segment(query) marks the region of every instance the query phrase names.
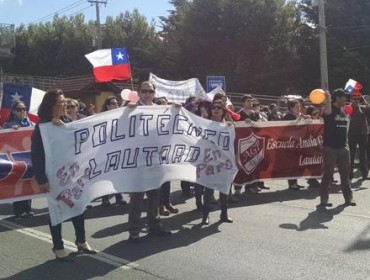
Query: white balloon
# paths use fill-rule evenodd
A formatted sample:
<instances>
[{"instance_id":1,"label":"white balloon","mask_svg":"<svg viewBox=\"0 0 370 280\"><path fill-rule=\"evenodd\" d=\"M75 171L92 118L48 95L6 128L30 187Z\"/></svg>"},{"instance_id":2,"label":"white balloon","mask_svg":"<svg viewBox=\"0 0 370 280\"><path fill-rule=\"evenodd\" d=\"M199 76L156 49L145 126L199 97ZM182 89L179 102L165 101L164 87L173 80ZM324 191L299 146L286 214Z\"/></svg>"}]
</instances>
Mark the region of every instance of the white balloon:
<instances>
[{"instance_id":1,"label":"white balloon","mask_svg":"<svg viewBox=\"0 0 370 280\"><path fill-rule=\"evenodd\" d=\"M129 96L131 92L131 90L127 89L123 89L121 92L121 96L123 100L129 100Z\"/></svg>"}]
</instances>

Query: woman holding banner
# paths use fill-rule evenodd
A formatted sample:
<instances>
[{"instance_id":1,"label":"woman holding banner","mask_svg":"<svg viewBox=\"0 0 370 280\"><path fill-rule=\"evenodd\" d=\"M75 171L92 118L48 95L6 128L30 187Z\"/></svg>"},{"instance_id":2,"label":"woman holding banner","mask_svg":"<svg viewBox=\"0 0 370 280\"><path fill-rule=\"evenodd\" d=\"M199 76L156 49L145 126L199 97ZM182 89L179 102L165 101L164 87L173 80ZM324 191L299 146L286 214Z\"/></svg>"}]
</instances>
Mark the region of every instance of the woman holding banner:
<instances>
[{"instance_id":1,"label":"woman holding banner","mask_svg":"<svg viewBox=\"0 0 370 280\"><path fill-rule=\"evenodd\" d=\"M213 102L211 110L211 120L218 122L225 123L226 109L225 103L221 100L217 100ZM209 225L209 216L211 200L214 194L214 189L205 188L204 195L203 215L202 224ZM232 223L233 221L228 215L228 195L220 192L220 200L221 210L220 221L223 222ZM230 125L232 124L228 122Z\"/></svg>"},{"instance_id":2,"label":"woman holding banner","mask_svg":"<svg viewBox=\"0 0 370 280\"><path fill-rule=\"evenodd\" d=\"M60 90L51 90L45 94L38 110L38 116L41 118L40 123L44 123L51 122L55 125L61 125L66 122L70 122L72 120L65 116L65 100L63 92ZM40 188L43 192L48 193L50 188L46 172L45 153L39 126L39 122L35 127L35 129L32 135L31 156L35 174L35 176ZM76 239L75 243L79 252L82 252L88 254L96 254L96 251L92 249L86 241L85 233L84 214L72 218L72 222L75 229ZM53 243L53 251L57 259L64 262L73 262L73 259L70 258L64 248L61 232L61 224L52 226L49 218L49 225Z\"/></svg>"},{"instance_id":3,"label":"woman holding banner","mask_svg":"<svg viewBox=\"0 0 370 280\"><path fill-rule=\"evenodd\" d=\"M4 124L4 129L8 129L12 128L16 130L20 127L29 127L34 125L27 116L27 109L24 102L20 101L15 101L12 105L8 122ZM16 218L17 219L30 217L35 216L31 209L31 200L25 200L23 201L18 201L13 203L13 212Z\"/></svg>"}]
</instances>

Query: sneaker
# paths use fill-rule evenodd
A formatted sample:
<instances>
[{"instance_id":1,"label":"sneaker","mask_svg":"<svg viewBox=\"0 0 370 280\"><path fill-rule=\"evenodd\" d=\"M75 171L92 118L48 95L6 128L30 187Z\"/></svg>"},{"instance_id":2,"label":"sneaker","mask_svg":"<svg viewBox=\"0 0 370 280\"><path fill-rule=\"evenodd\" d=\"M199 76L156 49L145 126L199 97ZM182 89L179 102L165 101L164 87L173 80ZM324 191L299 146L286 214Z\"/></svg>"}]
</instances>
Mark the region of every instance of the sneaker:
<instances>
[{"instance_id":1,"label":"sneaker","mask_svg":"<svg viewBox=\"0 0 370 280\"><path fill-rule=\"evenodd\" d=\"M28 212L27 213L27 217L33 217L34 216L34 212L30 211Z\"/></svg>"},{"instance_id":2,"label":"sneaker","mask_svg":"<svg viewBox=\"0 0 370 280\"><path fill-rule=\"evenodd\" d=\"M294 185L289 185L289 189L292 190L300 190L300 187L296 184L292 184Z\"/></svg>"},{"instance_id":3,"label":"sneaker","mask_svg":"<svg viewBox=\"0 0 370 280\"><path fill-rule=\"evenodd\" d=\"M22 218L27 218L28 216L29 215L25 212L24 212L19 216Z\"/></svg>"}]
</instances>

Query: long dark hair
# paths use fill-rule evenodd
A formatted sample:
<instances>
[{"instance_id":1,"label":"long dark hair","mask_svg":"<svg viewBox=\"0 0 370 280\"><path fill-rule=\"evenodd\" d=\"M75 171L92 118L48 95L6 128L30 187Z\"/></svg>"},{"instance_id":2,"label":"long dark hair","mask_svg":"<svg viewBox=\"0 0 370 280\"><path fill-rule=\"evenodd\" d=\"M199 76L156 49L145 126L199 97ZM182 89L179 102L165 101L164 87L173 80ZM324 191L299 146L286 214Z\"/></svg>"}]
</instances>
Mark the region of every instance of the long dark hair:
<instances>
[{"instance_id":1,"label":"long dark hair","mask_svg":"<svg viewBox=\"0 0 370 280\"><path fill-rule=\"evenodd\" d=\"M102 112L108 111L108 110L107 106L110 105L111 101L113 100L117 100L118 103L117 97L115 96L110 96L106 98L102 106L101 111Z\"/></svg>"},{"instance_id":2,"label":"long dark hair","mask_svg":"<svg viewBox=\"0 0 370 280\"><path fill-rule=\"evenodd\" d=\"M14 120L15 118L15 116L13 112L15 109L19 104L23 104L25 107L25 103L24 102L19 100L20 101L16 101L12 103L11 110L9 114L8 121L8 122Z\"/></svg>"},{"instance_id":3,"label":"long dark hair","mask_svg":"<svg viewBox=\"0 0 370 280\"><path fill-rule=\"evenodd\" d=\"M60 89L52 89L54 90L50 90L45 94L41 103L38 110L38 115L40 119L45 121L49 121L53 118L52 117L53 106L57 104L59 96L64 95L63 91Z\"/></svg>"}]
</instances>

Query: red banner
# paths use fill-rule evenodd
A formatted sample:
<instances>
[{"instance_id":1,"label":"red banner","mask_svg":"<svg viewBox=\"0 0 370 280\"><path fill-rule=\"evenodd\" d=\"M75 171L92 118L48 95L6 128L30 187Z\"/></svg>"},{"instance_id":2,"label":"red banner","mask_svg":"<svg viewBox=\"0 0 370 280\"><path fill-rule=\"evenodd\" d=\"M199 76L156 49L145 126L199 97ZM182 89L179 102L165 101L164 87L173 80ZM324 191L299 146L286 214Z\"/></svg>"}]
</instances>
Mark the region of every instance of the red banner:
<instances>
[{"instance_id":1,"label":"red banner","mask_svg":"<svg viewBox=\"0 0 370 280\"><path fill-rule=\"evenodd\" d=\"M19 130L7 129L0 130L0 203L4 203L17 201L36 197L42 195L34 178L31 160L31 155L30 151L31 147L31 136L34 128L20 128Z\"/></svg>"},{"instance_id":2,"label":"red banner","mask_svg":"<svg viewBox=\"0 0 370 280\"><path fill-rule=\"evenodd\" d=\"M235 146L237 150L238 158L241 168L235 178L234 183L238 185L272 179L283 179L316 178L321 177L323 159L322 155L323 137L323 122L318 120L311 121L288 121L266 122L260 122L250 125L243 122L236 123L236 135Z\"/></svg>"}]
</instances>

